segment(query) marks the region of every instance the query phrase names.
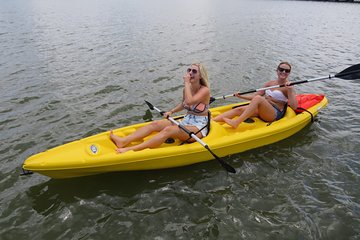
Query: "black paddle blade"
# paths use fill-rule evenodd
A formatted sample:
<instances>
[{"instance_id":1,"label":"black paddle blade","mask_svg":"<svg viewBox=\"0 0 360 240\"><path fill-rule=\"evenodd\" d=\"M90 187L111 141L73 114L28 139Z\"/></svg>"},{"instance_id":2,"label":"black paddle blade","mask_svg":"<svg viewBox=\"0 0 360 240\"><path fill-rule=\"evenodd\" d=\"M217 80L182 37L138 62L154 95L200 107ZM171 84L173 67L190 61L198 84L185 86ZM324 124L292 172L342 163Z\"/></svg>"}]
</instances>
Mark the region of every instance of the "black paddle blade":
<instances>
[{"instance_id":1,"label":"black paddle blade","mask_svg":"<svg viewBox=\"0 0 360 240\"><path fill-rule=\"evenodd\" d=\"M216 99L217 98L211 97L210 98L209 104L213 103Z\"/></svg>"},{"instance_id":2,"label":"black paddle blade","mask_svg":"<svg viewBox=\"0 0 360 240\"><path fill-rule=\"evenodd\" d=\"M221 165L225 170L232 173L236 173L236 171L233 167L226 163L223 159L219 158L216 154L214 154L210 148L206 145L205 147L215 158Z\"/></svg>"},{"instance_id":3,"label":"black paddle blade","mask_svg":"<svg viewBox=\"0 0 360 240\"><path fill-rule=\"evenodd\" d=\"M154 106L149 102L145 100L145 102L151 110L154 110Z\"/></svg>"},{"instance_id":4,"label":"black paddle blade","mask_svg":"<svg viewBox=\"0 0 360 240\"><path fill-rule=\"evenodd\" d=\"M225 170L231 173L236 173L236 171L233 167L228 164L223 160L222 159L218 159L218 160L222 166Z\"/></svg>"},{"instance_id":5,"label":"black paddle blade","mask_svg":"<svg viewBox=\"0 0 360 240\"><path fill-rule=\"evenodd\" d=\"M355 64L357 65L354 65L345 69L339 73L336 74L335 77L347 80L351 80L360 79L360 64Z\"/></svg>"}]
</instances>

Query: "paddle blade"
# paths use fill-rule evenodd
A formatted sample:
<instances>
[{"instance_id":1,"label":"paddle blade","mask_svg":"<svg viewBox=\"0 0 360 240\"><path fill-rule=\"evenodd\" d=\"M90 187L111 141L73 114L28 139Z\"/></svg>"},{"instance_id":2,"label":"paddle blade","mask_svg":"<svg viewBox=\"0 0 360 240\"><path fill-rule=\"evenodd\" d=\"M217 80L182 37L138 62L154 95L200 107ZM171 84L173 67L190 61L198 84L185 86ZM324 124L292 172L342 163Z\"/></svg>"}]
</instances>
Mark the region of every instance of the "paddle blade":
<instances>
[{"instance_id":1,"label":"paddle blade","mask_svg":"<svg viewBox=\"0 0 360 240\"><path fill-rule=\"evenodd\" d=\"M218 160L224 169L228 172L232 173L236 173L236 170L231 166L221 159L218 159Z\"/></svg>"},{"instance_id":2,"label":"paddle blade","mask_svg":"<svg viewBox=\"0 0 360 240\"><path fill-rule=\"evenodd\" d=\"M216 99L217 98L211 97L210 96L210 100L209 104L213 103Z\"/></svg>"},{"instance_id":3,"label":"paddle blade","mask_svg":"<svg viewBox=\"0 0 360 240\"><path fill-rule=\"evenodd\" d=\"M223 159L219 158L216 154L214 154L210 148L209 149L208 145L205 145L205 147L215 158L227 172L234 173L236 173L236 171L233 167L226 163Z\"/></svg>"},{"instance_id":4,"label":"paddle blade","mask_svg":"<svg viewBox=\"0 0 360 240\"><path fill-rule=\"evenodd\" d=\"M154 106L149 102L145 100L145 102L151 110L154 110Z\"/></svg>"},{"instance_id":5,"label":"paddle blade","mask_svg":"<svg viewBox=\"0 0 360 240\"><path fill-rule=\"evenodd\" d=\"M347 80L351 80L360 79L360 64L355 64L357 65L354 65L345 69L339 73L336 74L335 77Z\"/></svg>"}]
</instances>

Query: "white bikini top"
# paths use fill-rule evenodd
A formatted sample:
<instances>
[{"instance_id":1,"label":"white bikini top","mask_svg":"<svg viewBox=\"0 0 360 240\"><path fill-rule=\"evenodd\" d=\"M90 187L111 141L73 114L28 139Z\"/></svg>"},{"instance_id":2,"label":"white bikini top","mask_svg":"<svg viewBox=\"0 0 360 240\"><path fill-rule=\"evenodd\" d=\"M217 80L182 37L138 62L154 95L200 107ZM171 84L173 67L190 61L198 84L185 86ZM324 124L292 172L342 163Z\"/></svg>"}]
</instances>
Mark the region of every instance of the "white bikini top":
<instances>
[{"instance_id":1,"label":"white bikini top","mask_svg":"<svg viewBox=\"0 0 360 240\"><path fill-rule=\"evenodd\" d=\"M278 90L272 90L274 91L267 89L269 90L265 90L265 95L268 96L269 96L276 100L283 102L287 102L288 100L286 96L284 95L282 91Z\"/></svg>"}]
</instances>

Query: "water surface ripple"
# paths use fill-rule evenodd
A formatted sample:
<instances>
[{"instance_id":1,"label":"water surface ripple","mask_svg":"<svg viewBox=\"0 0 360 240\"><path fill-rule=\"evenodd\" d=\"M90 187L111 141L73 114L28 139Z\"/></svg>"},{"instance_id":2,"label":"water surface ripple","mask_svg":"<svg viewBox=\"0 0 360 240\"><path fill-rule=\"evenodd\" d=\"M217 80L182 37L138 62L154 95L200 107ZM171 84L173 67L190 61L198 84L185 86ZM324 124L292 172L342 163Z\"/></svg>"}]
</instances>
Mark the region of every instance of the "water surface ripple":
<instances>
[{"instance_id":1,"label":"water surface ripple","mask_svg":"<svg viewBox=\"0 0 360 240\"><path fill-rule=\"evenodd\" d=\"M234 89L244 91L260 87L264 81L275 77L275 67L279 61L286 60L293 64L292 80L296 81L332 74L360 61L359 4L295 1L239 1L201 0L195 1L135 0L77 1L16 0L2 1L0 9L0 164L0 239L250 239L360 239L360 165L358 159L360 144L360 130L358 100L359 82L336 79L296 86L298 92L325 93L330 101L328 107L321 112L315 122L294 136L281 142L225 158L239 173L230 176L214 161L181 168L157 171L114 173L75 179L55 180L36 174L26 177L19 176L21 163L30 155L68 142L118 127L158 118L147 110L143 100L148 100L163 109L168 109L179 102L183 84L182 75L191 62L203 62L208 68L213 96L233 93ZM236 98L215 102L214 106L235 102Z\"/></svg>"}]
</instances>

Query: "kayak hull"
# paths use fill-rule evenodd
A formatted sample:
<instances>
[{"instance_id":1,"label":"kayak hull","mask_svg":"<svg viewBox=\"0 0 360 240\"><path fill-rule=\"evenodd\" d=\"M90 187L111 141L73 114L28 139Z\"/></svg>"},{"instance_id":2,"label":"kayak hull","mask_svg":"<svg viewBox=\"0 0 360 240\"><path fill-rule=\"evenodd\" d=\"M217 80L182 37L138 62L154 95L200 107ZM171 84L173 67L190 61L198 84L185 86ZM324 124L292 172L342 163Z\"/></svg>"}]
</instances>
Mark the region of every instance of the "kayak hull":
<instances>
[{"instance_id":1,"label":"kayak hull","mask_svg":"<svg viewBox=\"0 0 360 240\"><path fill-rule=\"evenodd\" d=\"M152 149L146 149L139 151L131 151L121 154L115 152L116 147L109 137L109 132L105 132L96 135L59 146L41 153L35 154L24 161L23 169L39 173L54 178L66 178L86 176L109 172L150 170L179 167L215 159L203 146L196 142L189 144L182 144L178 139L173 143L163 143L160 147ZM277 121L270 123L263 122L258 118L252 118L253 122L244 122L240 124L238 128L234 129L225 124L212 121L210 134L202 139L218 157L222 157L256 148L283 140L298 132L311 122L312 117L308 112L296 113L290 108L288 108L284 117ZM124 127L114 130L114 133L119 136L125 136L132 133L142 126L149 124L149 122ZM327 99L323 95L322 100L307 109L315 117L321 109L327 105ZM232 104L211 109L212 116L216 116L240 104ZM153 137L151 135L143 140ZM141 142L136 142L132 144L137 144Z\"/></svg>"}]
</instances>

